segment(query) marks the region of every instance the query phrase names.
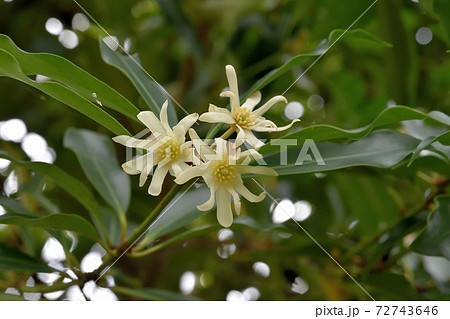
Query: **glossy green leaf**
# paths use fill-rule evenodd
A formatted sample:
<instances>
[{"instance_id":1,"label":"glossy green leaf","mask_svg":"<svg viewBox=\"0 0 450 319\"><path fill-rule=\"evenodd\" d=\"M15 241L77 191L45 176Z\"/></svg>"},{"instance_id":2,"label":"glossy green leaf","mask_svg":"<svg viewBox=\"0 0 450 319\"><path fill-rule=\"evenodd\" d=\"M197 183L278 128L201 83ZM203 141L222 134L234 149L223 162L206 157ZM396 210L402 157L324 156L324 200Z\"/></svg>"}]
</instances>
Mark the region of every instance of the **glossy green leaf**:
<instances>
[{"instance_id":1,"label":"glossy green leaf","mask_svg":"<svg viewBox=\"0 0 450 319\"><path fill-rule=\"evenodd\" d=\"M0 77L3 76L9 77L31 86L45 93L59 101L71 107L95 121L117 135L125 134L129 135L129 133L119 122L97 105L70 89L57 82L39 82L32 80L26 76L17 60L10 54L7 51L0 49Z\"/></svg>"},{"instance_id":2,"label":"glossy green leaf","mask_svg":"<svg viewBox=\"0 0 450 319\"><path fill-rule=\"evenodd\" d=\"M343 144L324 142L315 144L323 162L318 161L310 147L306 145L290 149L285 153L278 153L270 155L264 158L268 166L276 170L279 175L287 175L305 173L329 171L354 166L371 166L385 168L391 167L397 164L401 161L416 148L419 143L417 139L399 133L394 131L379 131L373 133L364 139L350 144ZM286 156L286 165L283 165L283 156Z\"/></svg>"},{"instance_id":3,"label":"glossy green leaf","mask_svg":"<svg viewBox=\"0 0 450 319\"><path fill-rule=\"evenodd\" d=\"M139 58L136 54L132 56L124 55L112 50L101 38L100 41L100 47L103 60L107 63L117 68L129 78L152 111L159 117L161 107L166 100L169 100L168 115L170 125L177 125L177 116L170 98L168 94L162 86L151 78L150 78L141 65Z\"/></svg>"},{"instance_id":4,"label":"glossy green leaf","mask_svg":"<svg viewBox=\"0 0 450 319\"><path fill-rule=\"evenodd\" d=\"M17 201L10 198L0 197L0 204L6 210L7 214L0 216L0 224L32 226L59 230L66 230L78 233L94 240L98 239L94 228L86 219L74 214L63 214L59 213L39 218L25 208Z\"/></svg>"},{"instance_id":5,"label":"glossy green leaf","mask_svg":"<svg viewBox=\"0 0 450 319\"><path fill-rule=\"evenodd\" d=\"M90 212L95 215L99 215L99 205L91 191L82 183L77 179L73 177L58 167L58 166L41 162L33 162L19 161L6 152L0 151L0 158L3 158L12 161L14 165L20 166L47 177L54 181L57 185L65 190L76 199Z\"/></svg>"},{"instance_id":6,"label":"glossy green leaf","mask_svg":"<svg viewBox=\"0 0 450 319\"><path fill-rule=\"evenodd\" d=\"M171 291L164 290L151 288L139 288L139 289L123 287L116 286L111 288L114 292L145 300L158 301L194 301L200 299L193 297L175 293Z\"/></svg>"},{"instance_id":7,"label":"glossy green leaf","mask_svg":"<svg viewBox=\"0 0 450 319\"><path fill-rule=\"evenodd\" d=\"M386 109L378 115L376 119L370 124L362 128L347 130L328 125L315 125L304 128L299 131L286 135L279 139L272 141L261 148L259 152L263 154L280 151L280 146L278 144L284 140L296 140L296 144L285 146L288 148L303 144L306 139L313 139L316 143L321 141L346 138L357 140L366 136L373 130L378 127L384 126L410 120L430 120L436 123L448 126L450 126L450 117L444 113L433 111L427 114L405 106L394 106Z\"/></svg>"},{"instance_id":8,"label":"glossy green leaf","mask_svg":"<svg viewBox=\"0 0 450 319\"><path fill-rule=\"evenodd\" d=\"M421 254L433 256L440 256L445 257L450 260L450 196L438 196L435 200L437 207L429 216L428 223L426 227L419 235L411 245L410 248L415 251Z\"/></svg>"},{"instance_id":9,"label":"glossy green leaf","mask_svg":"<svg viewBox=\"0 0 450 319\"><path fill-rule=\"evenodd\" d=\"M439 142L446 145L450 145L450 131L445 132L445 133L438 136L437 137L433 136L428 137L422 141L414 151L412 156L408 164L409 167L420 154L421 152L431 145L436 142Z\"/></svg>"},{"instance_id":10,"label":"glossy green leaf","mask_svg":"<svg viewBox=\"0 0 450 319\"><path fill-rule=\"evenodd\" d=\"M207 201L210 193L207 187L204 186L197 189L180 194L175 197L155 220L155 221L150 227L147 232L148 240L153 240L165 235L182 227L194 220L206 214L207 212L198 211L196 207L201 204Z\"/></svg>"},{"instance_id":11,"label":"glossy green leaf","mask_svg":"<svg viewBox=\"0 0 450 319\"><path fill-rule=\"evenodd\" d=\"M90 181L105 200L116 212L123 214L127 211L131 195L129 176L123 171L117 160L113 143L110 137L89 130L72 128L67 130L64 136L64 146L74 151L80 163L83 170Z\"/></svg>"},{"instance_id":12,"label":"glossy green leaf","mask_svg":"<svg viewBox=\"0 0 450 319\"><path fill-rule=\"evenodd\" d=\"M4 244L0 243L0 270L5 271L26 272L54 272L55 270L44 263L14 248L8 246Z\"/></svg>"},{"instance_id":13,"label":"glossy green leaf","mask_svg":"<svg viewBox=\"0 0 450 319\"><path fill-rule=\"evenodd\" d=\"M79 234L93 240L98 240L95 230L90 223L80 216L73 214L57 214L39 218L28 216L22 216L14 214L5 214L0 217L0 224L19 225L48 228L71 231Z\"/></svg>"},{"instance_id":14,"label":"glossy green leaf","mask_svg":"<svg viewBox=\"0 0 450 319\"><path fill-rule=\"evenodd\" d=\"M5 35L0 34L0 48L6 51L14 57L21 67L24 73L28 75L43 75L69 88L91 102L97 103L97 99L100 100L103 106L113 109L127 116L132 119L137 120L137 115L140 110L114 89L91 75L71 62L59 56L45 53L30 53L23 51L17 47L11 39ZM97 98L93 97L94 92Z\"/></svg>"},{"instance_id":15,"label":"glossy green leaf","mask_svg":"<svg viewBox=\"0 0 450 319\"><path fill-rule=\"evenodd\" d=\"M0 197L0 204L7 212L19 215L33 217L34 215L28 210L20 204L20 202L11 198L5 197Z\"/></svg>"}]
</instances>

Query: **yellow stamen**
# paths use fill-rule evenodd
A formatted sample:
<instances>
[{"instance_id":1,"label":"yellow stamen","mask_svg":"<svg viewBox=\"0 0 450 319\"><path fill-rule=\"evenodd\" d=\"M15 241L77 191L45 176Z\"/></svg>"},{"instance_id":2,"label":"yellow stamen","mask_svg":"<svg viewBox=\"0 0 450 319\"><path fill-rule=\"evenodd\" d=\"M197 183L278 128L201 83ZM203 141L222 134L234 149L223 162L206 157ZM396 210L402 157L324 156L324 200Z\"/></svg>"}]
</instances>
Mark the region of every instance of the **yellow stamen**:
<instances>
[{"instance_id":1,"label":"yellow stamen","mask_svg":"<svg viewBox=\"0 0 450 319\"><path fill-rule=\"evenodd\" d=\"M177 158L180 154L180 146L175 140L171 139L170 140L166 142L159 147L157 148L156 152L162 159L173 160Z\"/></svg>"},{"instance_id":2,"label":"yellow stamen","mask_svg":"<svg viewBox=\"0 0 450 319\"><path fill-rule=\"evenodd\" d=\"M234 165L230 165L228 162L224 161L219 161L214 167L212 171L212 174L216 181L222 184L227 184L233 181L236 177L236 172L235 167Z\"/></svg>"},{"instance_id":3,"label":"yellow stamen","mask_svg":"<svg viewBox=\"0 0 450 319\"><path fill-rule=\"evenodd\" d=\"M243 128L247 128L252 125L253 125L256 119L254 115L253 116L252 111L251 111L244 107L240 107L239 109L233 111L232 115L237 125L238 125Z\"/></svg>"}]
</instances>

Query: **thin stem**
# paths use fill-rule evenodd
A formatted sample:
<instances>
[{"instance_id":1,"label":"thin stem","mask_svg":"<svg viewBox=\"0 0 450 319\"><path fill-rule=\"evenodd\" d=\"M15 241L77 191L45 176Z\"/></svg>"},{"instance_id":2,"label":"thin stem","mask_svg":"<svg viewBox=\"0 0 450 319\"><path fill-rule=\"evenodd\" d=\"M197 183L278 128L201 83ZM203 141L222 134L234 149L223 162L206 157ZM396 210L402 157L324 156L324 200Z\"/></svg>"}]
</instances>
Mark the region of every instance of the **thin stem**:
<instances>
[{"instance_id":1,"label":"thin stem","mask_svg":"<svg viewBox=\"0 0 450 319\"><path fill-rule=\"evenodd\" d=\"M221 139L225 139L229 137L229 136L236 131L236 128L233 124L229 129L220 136Z\"/></svg>"},{"instance_id":2,"label":"thin stem","mask_svg":"<svg viewBox=\"0 0 450 319\"><path fill-rule=\"evenodd\" d=\"M119 247L118 252L119 253L135 243L136 240L140 238L142 234L146 232L152 223L161 212L168 204L178 193L182 187L175 184L170 190L162 199L158 204L153 210L140 225L126 241Z\"/></svg>"},{"instance_id":3,"label":"thin stem","mask_svg":"<svg viewBox=\"0 0 450 319\"><path fill-rule=\"evenodd\" d=\"M191 238L203 235L222 228L218 225L213 226L207 226L201 227L195 230L188 231L171 238L161 243L141 251L134 251L128 255L132 258L140 258L145 257L159 250L176 242L189 238Z\"/></svg>"},{"instance_id":4,"label":"thin stem","mask_svg":"<svg viewBox=\"0 0 450 319\"><path fill-rule=\"evenodd\" d=\"M127 221L124 213L119 213L118 218L119 218L121 234L121 238L125 239L127 234Z\"/></svg>"}]
</instances>

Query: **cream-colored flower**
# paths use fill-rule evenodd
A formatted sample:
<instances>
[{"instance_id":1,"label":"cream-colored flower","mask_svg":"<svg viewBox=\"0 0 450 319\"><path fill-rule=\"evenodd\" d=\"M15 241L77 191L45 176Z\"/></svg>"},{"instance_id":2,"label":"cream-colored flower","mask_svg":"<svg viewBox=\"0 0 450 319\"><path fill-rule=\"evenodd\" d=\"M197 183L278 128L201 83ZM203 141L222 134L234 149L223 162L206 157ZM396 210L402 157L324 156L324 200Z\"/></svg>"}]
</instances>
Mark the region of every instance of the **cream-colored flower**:
<instances>
[{"instance_id":1,"label":"cream-colored flower","mask_svg":"<svg viewBox=\"0 0 450 319\"><path fill-rule=\"evenodd\" d=\"M152 111L144 111L139 113L137 117L152 132L151 139L138 139L124 135L118 136L113 138L114 141L128 147L136 148L146 150L146 154L126 162L122 166L125 172L131 175L140 174L140 178L139 187L143 186L152 170L153 166L157 166L154 172L148 191L149 194L156 196L160 194L163 182L168 172L173 176L178 176L185 169L189 167L186 163L193 161L192 142L185 142L185 136L190 127L198 120L198 114L191 114L185 117L176 125L172 128L169 126L167 114L168 102L166 100L161 109L159 120Z\"/></svg>"},{"instance_id":2,"label":"cream-colored flower","mask_svg":"<svg viewBox=\"0 0 450 319\"><path fill-rule=\"evenodd\" d=\"M285 97L279 95L272 98L263 105L257 109L253 110L257 104L261 101L261 93L258 91L253 94L241 105L239 99L239 94L237 77L236 72L233 66L227 64L226 73L230 90L220 93L221 96L230 98L231 112L227 109L218 107L210 103L208 112L201 115L198 120L209 123L224 123L237 128L238 132L238 140L246 139L253 147L258 148L264 145L252 132L274 132L286 130L299 120L293 120L288 126L278 127L272 121L265 119L262 115L275 104L280 101L287 103Z\"/></svg>"},{"instance_id":3,"label":"cream-colored flower","mask_svg":"<svg viewBox=\"0 0 450 319\"><path fill-rule=\"evenodd\" d=\"M216 201L217 205L217 218L219 223L224 227L228 227L232 224L233 216L231 206L231 198L233 198L235 213L239 216L241 204L239 194L251 202L258 202L263 200L266 194L265 191L258 195L251 193L245 186L240 174L258 174L276 176L277 174L273 169L266 167L245 165L249 157L258 158L263 157L254 150L251 150L242 152L232 144L220 138L215 139L216 148L214 150L201 140L193 129L189 129L189 133L194 146L201 160L197 162L197 166L191 167L183 171L175 180L176 183L182 184L195 177L202 177L207 185L210 189L210 197L208 201L196 207L203 212L212 209Z\"/></svg>"}]
</instances>

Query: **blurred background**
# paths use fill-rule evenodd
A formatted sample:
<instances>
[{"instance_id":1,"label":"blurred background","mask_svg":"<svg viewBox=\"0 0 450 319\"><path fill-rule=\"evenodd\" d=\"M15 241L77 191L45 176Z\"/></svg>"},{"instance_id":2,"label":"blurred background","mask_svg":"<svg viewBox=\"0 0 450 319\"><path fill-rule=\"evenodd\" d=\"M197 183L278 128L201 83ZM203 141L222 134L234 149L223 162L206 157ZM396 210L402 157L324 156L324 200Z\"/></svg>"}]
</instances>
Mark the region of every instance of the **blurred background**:
<instances>
[{"instance_id":1,"label":"blurred background","mask_svg":"<svg viewBox=\"0 0 450 319\"><path fill-rule=\"evenodd\" d=\"M255 230L236 226L172 245L144 259L120 261L108 280L132 287L154 287L208 300L364 300L368 298L323 251L303 233L293 221L284 217L283 209L299 222L351 273L359 277L363 286L377 299L450 299L450 262L444 258L418 255L407 248L420 227L410 229L378 250L385 229L391 229L407 216L428 208L427 196L431 190L430 181L436 174L432 168L422 171L402 167L395 170L367 168L353 168L325 174L310 174L266 180L266 186L280 202L278 206L271 204L270 200L244 208L245 213L259 223ZM373 0L165 0L89 1L79 0L80 5L131 54L137 53L144 68L189 112L205 112L209 102L224 107L227 103L218 95L227 85L224 69L226 64L233 64L237 71L241 92L245 92L261 77L296 56L326 49L328 36L334 29L346 29L372 4ZM367 125L388 105L404 105L424 111L436 110L450 114L450 83L449 34L441 11L433 14L415 0L381 0L356 23L353 29L363 29L393 46L384 46L366 39L342 39L285 94L290 104L273 106L269 116L281 126L295 118L301 118L301 128L315 124L329 124L349 129ZM98 41L107 35L73 0L0 0L0 33L6 34L23 50L61 55L116 89L142 110L144 103L130 81L122 73L102 61ZM82 115L20 82L0 77L0 148L22 158L53 163L86 180L73 154L63 147L62 138L68 127L86 128L110 135L107 131ZM156 202L132 178L133 196L128 218L140 222ZM61 262L60 243L43 235L40 241L30 244L27 250L49 262ZM263 100L282 93L309 67L310 63L295 67L263 90ZM9 197L20 191L20 172L12 171L8 161L0 159L0 182L3 195ZM76 252L88 270L98 268L102 251L87 241L80 238ZM48 206L73 211L82 208L64 192L49 184L45 192L49 199ZM93 299L127 299L131 298L105 288L96 288ZM78 299L79 291L40 296L49 299ZM112 112L130 132L139 132L140 125ZM193 221L193 226L216 222L213 213ZM11 227L0 226L0 239L11 242ZM401 129L422 130L418 123L410 123ZM119 161L124 161L124 151L118 147ZM109 41L110 48L121 50L114 41ZM204 136L209 126L205 124L199 134ZM176 109L179 117L185 115L181 109ZM417 225L425 226L426 216ZM33 278L47 282L53 278Z\"/></svg>"}]
</instances>

